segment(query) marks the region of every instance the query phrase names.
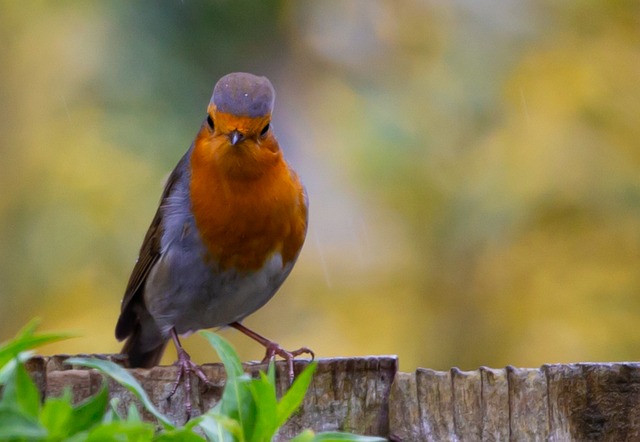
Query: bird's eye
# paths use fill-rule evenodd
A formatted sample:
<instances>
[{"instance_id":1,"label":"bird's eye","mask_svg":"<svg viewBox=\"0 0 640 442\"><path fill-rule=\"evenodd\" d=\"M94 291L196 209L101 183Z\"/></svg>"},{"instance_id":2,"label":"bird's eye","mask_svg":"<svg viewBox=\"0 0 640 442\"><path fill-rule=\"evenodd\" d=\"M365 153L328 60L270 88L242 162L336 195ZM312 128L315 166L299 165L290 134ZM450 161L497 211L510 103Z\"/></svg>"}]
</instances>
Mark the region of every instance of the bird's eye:
<instances>
[{"instance_id":1,"label":"bird's eye","mask_svg":"<svg viewBox=\"0 0 640 442\"><path fill-rule=\"evenodd\" d=\"M214 129L214 123L212 117L209 115L207 115L207 123L211 131L212 130Z\"/></svg>"},{"instance_id":2,"label":"bird's eye","mask_svg":"<svg viewBox=\"0 0 640 442\"><path fill-rule=\"evenodd\" d=\"M267 133L270 127L270 125L268 122L263 128L260 134L261 136L265 136Z\"/></svg>"}]
</instances>

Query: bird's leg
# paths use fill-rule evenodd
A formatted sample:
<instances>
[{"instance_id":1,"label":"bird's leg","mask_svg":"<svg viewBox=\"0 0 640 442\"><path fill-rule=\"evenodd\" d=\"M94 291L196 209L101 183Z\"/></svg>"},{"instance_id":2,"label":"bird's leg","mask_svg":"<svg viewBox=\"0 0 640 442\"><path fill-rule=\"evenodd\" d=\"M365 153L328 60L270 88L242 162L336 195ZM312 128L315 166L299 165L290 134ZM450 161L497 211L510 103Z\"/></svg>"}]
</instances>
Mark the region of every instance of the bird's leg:
<instances>
[{"instance_id":1,"label":"bird's leg","mask_svg":"<svg viewBox=\"0 0 640 442\"><path fill-rule=\"evenodd\" d=\"M177 351L178 360L173 364L178 366L179 368L178 374L174 384L167 398L168 399L172 397L175 393L181 380L184 380L185 394L185 406L188 421L191 416L192 407L191 400L191 373L195 374L208 386L212 386L212 384L199 366L192 361L189 354L184 349L181 344L175 328L171 328L171 336Z\"/></svg>"},{"instance_id":2,"label":"bird's leg","mask_svg":"<svg viewBox=\"0 0 640 442\"><path fill-rule=\"evenodd\" d=\"M291 384L294 378L294 371L293 362L295 357L304 354L310 354L312 361L315 356L312 350L306 347L302 347L293 351L288 351L284 349L277 343L266 338L238 322L234 322L229 325L253 339L262 345L266 348L265 356L262 362L267 363L276 355L281 357L287 362L289 382Z\"/></svg>"}]
</instances>

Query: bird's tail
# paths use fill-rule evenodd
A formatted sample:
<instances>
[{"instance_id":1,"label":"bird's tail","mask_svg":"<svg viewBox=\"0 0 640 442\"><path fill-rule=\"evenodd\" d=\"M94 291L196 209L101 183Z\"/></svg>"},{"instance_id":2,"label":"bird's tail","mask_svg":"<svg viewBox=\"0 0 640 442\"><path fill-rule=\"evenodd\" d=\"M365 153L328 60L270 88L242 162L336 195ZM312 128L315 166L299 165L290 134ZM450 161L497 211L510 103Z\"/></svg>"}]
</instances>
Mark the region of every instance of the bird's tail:
<instances>
[{"instance_id":1,"label":"bird's tail","mask_svg":"<svg viewBox=\"0 0 640 442\"><path fill-rule=\"evenodd\" d=\"M168 342L166 339L155 339L150 343L148 338L138 322L122 348L121 353L128 355L129 365L132 368L150 368L158 365Z\"/></svg>"}]
</instances>

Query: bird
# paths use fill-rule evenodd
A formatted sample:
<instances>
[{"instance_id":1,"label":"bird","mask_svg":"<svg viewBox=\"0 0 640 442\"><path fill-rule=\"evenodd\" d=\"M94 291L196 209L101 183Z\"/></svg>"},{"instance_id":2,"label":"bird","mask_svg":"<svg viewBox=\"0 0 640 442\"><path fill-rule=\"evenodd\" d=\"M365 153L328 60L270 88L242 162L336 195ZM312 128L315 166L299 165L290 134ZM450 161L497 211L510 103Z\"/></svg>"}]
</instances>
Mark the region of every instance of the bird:
<instances>
[{"instance_id":1,"label":"bird","mask_svg":"<svg viewBox=\"0 0 640 442\"><path fill-rule=\"evenodd\" d=\"M127 354L130 368L148 368L158 365L168 342L172 339L177 351L179 373L170 395L174 393L181 379L190 391L190 372L208 382L203 372L181 345L179 337L201 329L231 326L266 347L264 362L278 356L286 360L290 382L294 376L293 359L303 354L315 355L307 346L291 352L243 325L241 321L267 303L275 294L292 270L305 240L308 222L308 195L298 176L285 160L274 134L271 122L275 98L274 88L268 78L242 72L234 72L224 76L216 83L206 114L193 142L167 179L158 208L142 243L138 258L128 281L115 331L117 340L126 340L120 353Z\"/></svg>"}]
</instances>

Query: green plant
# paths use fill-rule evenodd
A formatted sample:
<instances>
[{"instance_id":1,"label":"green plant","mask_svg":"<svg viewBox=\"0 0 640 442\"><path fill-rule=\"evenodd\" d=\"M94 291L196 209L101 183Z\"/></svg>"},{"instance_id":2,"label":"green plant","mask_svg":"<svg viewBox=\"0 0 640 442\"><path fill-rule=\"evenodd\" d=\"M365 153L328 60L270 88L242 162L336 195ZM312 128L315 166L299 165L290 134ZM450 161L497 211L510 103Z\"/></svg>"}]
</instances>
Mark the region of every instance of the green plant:
<instances>
[{"instance_id":1,"label":"green plant","mask_svg":"<svg viewBox=\"0 0 640 442\"><path fill-rule=\"evenodd\" d=\"M240 360L231 345L218 335L207 331L200 332L218 353L224 364L227 375L227 382L220 402L209 411L181 426L177 426L155 408L142 387L129 372L111 361L87 358L70 358L67 363L96 369L125 386L158 421L163 429L155 432L155 425L141 420L138 410L132 405L123 416L116 412L116 403L109 404L106 382L97 394L77 405L73 405L70 391L66 390L60 397L49 397L42 403L39 391L22 363L30 356L29 350L43 344L69 338L68 334L34 334L38 321L32 321L20 331L14 339L0 346L0 383L3 387L0 403L0 440L91 442L116 440L125 441L176 441L255 442L270 441L278 430L299 407L311 381L316 366L313 362L303 371L279 401L276 396L274 365L270 365L266 374L262 372L255 379L244 373ZM296 442L329 441L380 441L384 439L335 432L314 434L311 430L306 430L292 440Z\"/></svg>"}]
</instances>

